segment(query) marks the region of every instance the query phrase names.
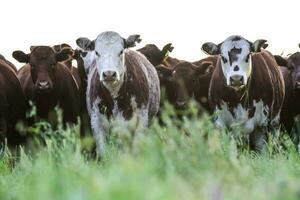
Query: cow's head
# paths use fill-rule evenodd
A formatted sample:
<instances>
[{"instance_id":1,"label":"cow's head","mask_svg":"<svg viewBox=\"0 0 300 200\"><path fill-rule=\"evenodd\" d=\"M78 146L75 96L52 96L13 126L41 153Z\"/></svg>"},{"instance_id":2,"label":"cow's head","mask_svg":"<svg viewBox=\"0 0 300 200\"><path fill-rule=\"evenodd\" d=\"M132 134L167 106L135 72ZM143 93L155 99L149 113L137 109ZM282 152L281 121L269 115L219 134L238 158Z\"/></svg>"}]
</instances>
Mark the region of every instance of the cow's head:
<instances>
[{"instance_id":1,"label":"cow's head","mask_svg":"<svg viewBox=\"0 0 300 200\"><path fill-rule=\"evenodd\" d=\"M287 58L288 59L282 58L281 62L283 63L280 65L286 66L290 71L293 83L293 87L298 90L300 90L300 52L296 52ZM287 62L285 63L284 64L284 59ZM278 59L277 57L276 61Z\"/></svg>"},{"instance_id":2,"label":"cow's head","mask_svg":"<svg viewBox=\"0 0 300 200\"><path fill-rule=\"evenodd\" d=\"M142 53L150 62L153 66L156 66L163 63L164 60L168 55L174 48L170 42L169 44L165 45L161 51L156 45L152 44L148 44L142 48L137 50L138 51Z\"/></svg>"},{"instance_id":3,"label":"cow's head","mask_svg":"<svg viewBox=\"0 0 300 200\"><path fill-rule=\"evenodd\" d=\"M173 92L173 103L177 109L185 109L188 103L195 94L197 91L195 90L201 90L200 80L205 76L210 73L213 69L213 67L212 62L204 62L201 66L197 66L191 63L187 62L181 62L174 67L172 74L172 81L175 89Z\"/></svg>"},{"instance_id":4,"label":"cow's head","mask_svg":"<svg viewBox=\"0 0 300 200\"><path fill-rule=\"evenodd\" d=\"M82 65L84 68L86 74L89 74L90 68L94 66L95 60L95 52L93 51L88 51L81 49L78 48L75 50L74 57L77 61L78 65Z\"/></svg>"},{"instance_id":5,"label":"cow's head","mask_svg":"<svg viewBox=\"0 0 300 200\"><path fill-rule=\"evenodd\" d=\"M71 46L65 43L61 43L63 44L55 45L52 47L56 53L58 53L64 49L69 49L70 51L74 51ZM72 60L74 59L73 56L74 55L71 55L68 57L69 58L65 60L61 63L65 64L70 70L72 67Z\"/></svg>"},{"instance_id":6,"label":"cow's head","mask_svg":"<svg viewBox=\"0 0 300 200\"><path fill-rule=\"evenodd\" d=\"M219 55L221 58L221 65L222 69L227 85L237 90L241 88L246 85L252 71L251 54L256 52L260 52L262 48L267 48L266 40L257 40L253 43L240 36L231 36L221 43L217 45L213 43L209 42L202 45L202 50L207 53L211 55Z\"/></svg>"},{"instance_id":7,"label":"cow's head","mask_svg":"<svg viewBox=\"0 0 300 200\"><path fill-rule=\"evenodd\" d=\"M100 81L107 87L111 88L118 84L118 83L123 81L123 78L126 70L125 66L125 62L124 49L135 46L136 42L140 42L141 40L139 35L132 35L125 39L121 37L118 33L109 31L108 32L104 32L99 35L93 42L86 38L79 38L76 42L80 48L89 51L94 51L94 57L96 66L100 77Z\"/></svg>"},{"instance_id":8,"label":"cow's head","mask_svg":"<svg viewBox=\"0 0 300 200\"><path fill-rule=\"evenodd\" d=\"M73 53L68 49L63 49L62 51L55 53L52 47L46 46L36 46L31 48L31 51L28 55L21 51L14 51L13 56L16 60L22 63L27 63L30 65L31 73L32 80L36 88L40 91L48 91L52 89L55 83L54 79L55 71L57 67L57 63L66 60Z\"/></svg>"}]
</instances>

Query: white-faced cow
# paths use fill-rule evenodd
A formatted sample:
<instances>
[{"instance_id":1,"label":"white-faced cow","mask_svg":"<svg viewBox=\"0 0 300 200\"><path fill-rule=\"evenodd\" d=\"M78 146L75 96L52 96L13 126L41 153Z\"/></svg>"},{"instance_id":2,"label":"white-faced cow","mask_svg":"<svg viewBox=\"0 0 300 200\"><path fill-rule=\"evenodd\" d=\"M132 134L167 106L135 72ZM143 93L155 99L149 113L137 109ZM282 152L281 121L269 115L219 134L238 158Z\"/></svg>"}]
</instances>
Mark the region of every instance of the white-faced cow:
<instances>
[{"instance_id":1,"label":"white-faced cow","mask_svg":"<svg viewBox=\"0 0 300 200\"><path fill-rule=\"evenodd\" d=\"M218 45L211 43L207 43L203 44L202 49L207 53L211 55L219 55L219 59L211 79L209 91L209 101L212 107L217 110L221 110L217 118L216 122L219 126L232 127L235 123L243 124L244 131L247 133L247 137L251 149L259 150L263 147L268 131L279 123L279 117L284 98L284 81L279 69L273 56L269 52L260 49L266 47L266 40L258 40L253 43L240 36L231 36Z\"/></svg>"},{"instance_id":2,"label":"white-faced cow","mask_svg":"<svg viewBox=\"0 0 300 200\"><path fill-rule=\"evenodd\" d=\"M107 135L107 129L109 120L112 117L126 121L131 119L135 114L138 118L138 127L142 128L148 125L150 121L158 112L160 96L159 81L156 71L152 64L141 54L135 51L130 50L127 48L135 46L135 43L140 41L139 35L133 35L125 39L115 32L102 32L93 42L86 38L79 38L77 41L78 46L85 50L94 51L95 65L88 74L87 105L91 120L91 124L97 147L97 152L99 156L103 156L105 151L105 139Z\"/></svg>"}]
</instances>

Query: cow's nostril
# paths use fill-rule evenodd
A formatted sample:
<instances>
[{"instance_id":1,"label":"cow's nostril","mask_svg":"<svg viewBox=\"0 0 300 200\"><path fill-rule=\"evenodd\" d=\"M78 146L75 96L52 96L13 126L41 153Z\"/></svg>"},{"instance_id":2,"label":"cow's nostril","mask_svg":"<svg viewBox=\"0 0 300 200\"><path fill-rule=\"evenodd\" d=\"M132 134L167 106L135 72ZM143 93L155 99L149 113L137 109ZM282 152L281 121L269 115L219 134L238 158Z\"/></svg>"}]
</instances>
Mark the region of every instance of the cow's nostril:
<instances>
[{"instance_id":1,"label":"cow's nostril","mask_svg":"<svg viewBox=\"0 0 300 200\"><path fill-rule=\"evenodd\" d=\"M47 81L42 81L38 82L38 87L41 89L48 89L50 87L50 83Z\"/></svg>"},{"instance_id":2,"label":"cow's nostril","mask_svg":"<svg viewBox=\"0 0 300 200\"><path fill-rule=\"evenodd\" d=\"M234 71L239 71L239 67L237 66L235 66L234 69Z\"/></svg>"}]
</instances>

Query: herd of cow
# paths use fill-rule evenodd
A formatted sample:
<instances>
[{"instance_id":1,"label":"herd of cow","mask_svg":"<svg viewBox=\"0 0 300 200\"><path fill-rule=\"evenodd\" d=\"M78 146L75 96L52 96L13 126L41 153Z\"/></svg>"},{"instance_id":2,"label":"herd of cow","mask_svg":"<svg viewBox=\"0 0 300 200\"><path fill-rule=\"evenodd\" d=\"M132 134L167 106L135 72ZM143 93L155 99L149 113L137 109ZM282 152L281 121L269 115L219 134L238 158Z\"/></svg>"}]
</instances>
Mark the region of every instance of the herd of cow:
<instances>
[{"instance_id":1,"label":"herd of cow","mask_svg":"<svg viewBox=\"0 0 300 200\"><path fill-rule=\"evenodd\" d=\"M209 114L217 113L214 121L219 128L234 128L233 124L238 123L248 137L249 145L253 150L260 150L267 138L268 133L281 128L291 135L295 117L300 113L300 52L295 53L286 58L279 56L274 56L264 49L268 46L265 40L258 40L251 42L240 36L231 36L219 44L208 42L202 45L202 50L210 56L198 61L190 62L170 57L169 53L174 49L169 43L160 50L156 45L149 44L135 51L129 49L141 41L140 35L132 35L125 39L115 32L108 31L102 33L94 40L80 38L76 40L78 48L74 50L71 46L64 44L51 46L31 46L29 54L22 51L13 51L13 57L18 61L25 64L19 70L1 55L0 60L0 135L2 141L7 140L8 144L13 146L25 143L26 137L16 129L17 122L22 121L28 124L30 120L26 119L25 114L30 108L30 101L35 104L38 118L47 120L54 123L57 119L53 111L58 104L63 112L63 123L76 123L80 116L83 128L91 128L95 140L98 156L104 155L105 149L105 141L109 130L111 118L126 122L136 115L137 119L137 131L145 128L161 108L160 92L163 87L167 98L174 108L180 110L185 109L191 99L195 99ZM72 66L72 60L77 60L77 67Z\"/></svg>"}]
</instances>

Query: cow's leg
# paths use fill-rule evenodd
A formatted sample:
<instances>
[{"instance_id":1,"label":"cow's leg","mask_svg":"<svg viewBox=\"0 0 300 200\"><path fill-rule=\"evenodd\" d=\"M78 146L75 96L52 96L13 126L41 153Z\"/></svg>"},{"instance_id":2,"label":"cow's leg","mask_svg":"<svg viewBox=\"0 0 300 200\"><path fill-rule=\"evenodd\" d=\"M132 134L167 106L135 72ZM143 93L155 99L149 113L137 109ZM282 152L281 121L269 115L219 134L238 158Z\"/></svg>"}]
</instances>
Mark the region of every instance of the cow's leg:
<instances>
[{"instance_id":1,"label":"cow's leg","mask_svg":"<svg viewBox=\"0 0 300 200\"><path fill-rule=\"evenodd\" d=\"M0 155L3 155L3 153L5 150L5 139L7 136L7 124L6 120L4 116L1 116L0 119Z\"/></svg>"},{"instance_id":2,"label":"cow's leg","mask_svg":"<svg viewBox=\"0 0 300 200\"><path fill-rule=\"evenodd\" d=\"M266 126L257 126L254 130L249 136L249 143L250 149L256 151L261 152L264 148L266 145L268 131L268 127Z\"/></svg>"},{"instance_id":3,"label":"cow's leg","mask_svg":"<svg viewBox=\"0 0 300 200\"><path fill-rule=\"evenodd\" d=\"M105 116L100 113L98 105L95 104L91 110L90 118L93 135L96 143L96 147L97 155L101 158L103 158L105 155L105 131L106 131L105 127L108 122Z\"/></svg>"}]
</instances>

